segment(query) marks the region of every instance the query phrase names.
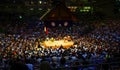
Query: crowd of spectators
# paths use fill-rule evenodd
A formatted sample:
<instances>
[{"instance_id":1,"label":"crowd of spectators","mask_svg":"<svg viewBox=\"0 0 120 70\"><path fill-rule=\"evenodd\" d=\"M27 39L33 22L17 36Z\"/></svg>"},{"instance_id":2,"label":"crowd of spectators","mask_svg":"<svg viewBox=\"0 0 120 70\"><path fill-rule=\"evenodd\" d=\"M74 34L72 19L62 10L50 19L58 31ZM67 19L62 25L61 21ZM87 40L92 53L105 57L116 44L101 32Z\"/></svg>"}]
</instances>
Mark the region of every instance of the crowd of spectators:
<instances>
[{"instance_id":1,"label":"crowd of spectators","mask_svg":"<svg viewBox=\"0 0 120 70\"><path fill-rule=\"evenodd\" d=\"M68 28L64 28L48 29L48 34L46 35L44 31L44 27L36 25L31 28L30 28L28 24L17 24L13 26L9 24L5 26L6 27L1 26L7 33L2 32L1 34L0 32L0 63L2 67L6 70L10 69L11 70L16 70L16 68L21 70L33 70L35 67L35 65L38 65L38 69L43 70L52 70L60 68L69 67L73 67L73 69L77 70L83 67L79 67L79 66L83 65L96 64L108 63L110 62L117 57L120 51L119 45L120 45L120 21L112 20L104 20L106 21L98 22L98 21L90 23L91 26L95 28L90 31L86 30L89 26L89 23L88 23L83 26L77 25L73 25L72 27ZM74 45L67 49L62 47L54 49L50 48L46 48L40 44L47 39L47 37L51 38L52 37L56 39L58 38L62 39L66 36L70 36L74 42ZM94 70L98 67L92 67L95 68L91 70ZM22 68L23 67L24 69L19 69ZM84 68L89 68L87 67L86 67Z\"/></svg>"}]
</instances>

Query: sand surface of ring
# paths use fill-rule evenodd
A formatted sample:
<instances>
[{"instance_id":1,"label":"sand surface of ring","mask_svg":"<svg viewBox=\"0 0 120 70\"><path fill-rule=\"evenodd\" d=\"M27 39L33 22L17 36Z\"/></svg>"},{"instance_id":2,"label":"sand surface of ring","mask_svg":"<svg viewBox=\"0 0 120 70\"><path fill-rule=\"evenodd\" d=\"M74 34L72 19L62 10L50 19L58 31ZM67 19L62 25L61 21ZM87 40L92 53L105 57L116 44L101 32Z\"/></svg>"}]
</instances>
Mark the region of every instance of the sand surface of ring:
<instances>
[{"instance_id":1,"label":"sand surface of ring","mask_svg":"<svg viewBox=\"0 0 120 70\"><path fill-rule=\"evenodd\" d=\"M44 41L43 45L47 48L49 47L56 48L60 48L58 47L63 46L63 48L67 48L71 47L74 43L73 41L63 40L53 40L55 41L47 40L49 41Z\"/></svg>"}]
</instances>

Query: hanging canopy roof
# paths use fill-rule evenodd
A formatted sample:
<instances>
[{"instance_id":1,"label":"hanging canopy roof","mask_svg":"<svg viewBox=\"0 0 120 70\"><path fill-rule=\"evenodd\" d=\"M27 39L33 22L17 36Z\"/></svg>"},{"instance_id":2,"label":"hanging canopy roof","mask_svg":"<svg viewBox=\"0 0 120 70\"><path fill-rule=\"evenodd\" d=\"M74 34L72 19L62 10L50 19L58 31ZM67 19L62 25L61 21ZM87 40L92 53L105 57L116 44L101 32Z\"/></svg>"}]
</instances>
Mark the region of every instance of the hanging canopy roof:
<instances>
[{"instance_id":1,"label":"hanging canopy roof","mask_svg":"<svg viewBox=\"0 0 120 70\"><path fill-rule=\"evenodd\" d=\"M70 26L74 23L72 22L76 22L76 18L70 11L66 6L65 3L61 2L60 2L57 4L56 5L53 9L47 11L40 19L45 22L45 25L48 26Z\"/></svg>"},{"instance_id":2,"label":"hanging canopy roof","mask_svg":"<svg viewBox=\"0 0 120 70\"><path fill-rule=\"evenodd\" d=\"M66 6L64 3L60 2L52 9L47 11L40 19L44 21L52 21L56 20L54 21L58 20L60 21L63 20L69 20L76 21L76 18L70 11Z\"/></svg>"}]
</instances>

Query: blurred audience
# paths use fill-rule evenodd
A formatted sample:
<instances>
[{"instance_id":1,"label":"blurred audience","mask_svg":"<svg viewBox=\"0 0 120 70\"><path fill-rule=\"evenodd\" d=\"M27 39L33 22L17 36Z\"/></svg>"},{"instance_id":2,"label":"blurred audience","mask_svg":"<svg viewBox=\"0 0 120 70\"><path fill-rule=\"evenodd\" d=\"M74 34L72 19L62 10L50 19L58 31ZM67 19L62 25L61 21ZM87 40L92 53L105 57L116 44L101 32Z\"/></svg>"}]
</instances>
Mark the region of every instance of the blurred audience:
<instances>
[{"instance_id":1,"label":"blurred audience","mask_svg":"<svg viewBox=\"0 0 120 70\"><path fill-rule=\"evenodd\" d=\"M32 27L32 29L28 28L30 26L26 24L17 24L14 26L8 24L7 26L1 28L7 32L8 33L0 33L0 62L5 68L7 64L8 65L7 68L11 67L11 70L16 70L16 68L22 70L33 70L35 64L40 64L40 70L48 70L57 68L62 67L66 67L80 65L97 64L101 63L105 63L105 61L109 59L113 59L119 56L120 48L119 49L120 41L120 21L111 20L107 20L103 22L95 22L88 24L90 23L85 24L85 26L75 25L69 28L56 29L52 29L48 28L48 34L46 35L43 29L45 29L42 27L40 28L36 26ZM74 42L74 45L67 49L62 47L54 49L50 48L52 47L46 48L41 44L47 39L45 38L54 38L55 40L62 39L67 36L70 36ZM15 62L18 58L20 62L21 61L25 63L17 63ZM88 28L92 26L93 27L91 30ZM10 65L10 63L13 63L13 65ZM108 61L113 61L111 60L110 60ZM23 68L25 69L20 69ZM28 62L29 60L29 64Z\"/></svg>"}]
</instances>

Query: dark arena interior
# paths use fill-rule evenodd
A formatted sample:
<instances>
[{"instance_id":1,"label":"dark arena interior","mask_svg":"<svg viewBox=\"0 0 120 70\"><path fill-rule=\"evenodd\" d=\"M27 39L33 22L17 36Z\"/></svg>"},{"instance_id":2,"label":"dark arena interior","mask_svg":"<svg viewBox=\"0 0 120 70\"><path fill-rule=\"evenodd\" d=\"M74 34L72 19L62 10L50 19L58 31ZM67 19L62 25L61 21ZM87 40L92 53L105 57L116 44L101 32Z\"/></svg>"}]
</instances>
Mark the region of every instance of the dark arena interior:
<instances>
[{"instance_id":1,"label":"dark arena interior","mask_svg":"<svg viewBox=\"0 0 120 70\"><path fill-rule=\"evenodd\" d=\"M120 0L1 0L0 3L0 70L120 70Z\"/></svg>"}]
</instances>

